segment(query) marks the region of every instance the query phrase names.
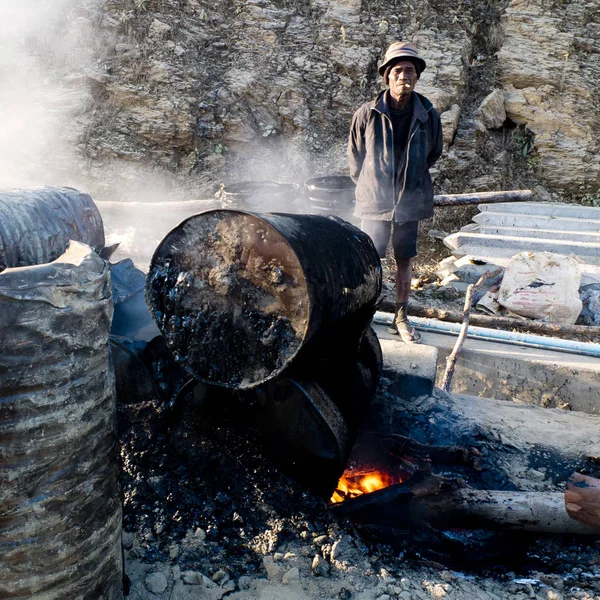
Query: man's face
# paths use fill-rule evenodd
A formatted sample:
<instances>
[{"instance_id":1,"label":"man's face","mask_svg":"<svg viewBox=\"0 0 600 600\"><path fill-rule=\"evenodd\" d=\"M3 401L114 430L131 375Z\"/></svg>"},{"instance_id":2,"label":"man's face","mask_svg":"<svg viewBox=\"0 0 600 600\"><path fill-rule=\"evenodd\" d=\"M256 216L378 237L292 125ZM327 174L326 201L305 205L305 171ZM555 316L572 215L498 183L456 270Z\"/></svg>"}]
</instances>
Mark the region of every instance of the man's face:
<instances>
[{"instance_id":1,"label":"man's face","mask_svg":"<svg viewBox=\"0 0 600 600\"><path fill-rule=\"evenodd\" d=\"M395 99L400 100L404 100L408 98L412 92L418 79L417 72L414 64L410 61L402 61L395 64L391 70L389 76L389 82L390 90Z\"/></svg>"}]
</instances>

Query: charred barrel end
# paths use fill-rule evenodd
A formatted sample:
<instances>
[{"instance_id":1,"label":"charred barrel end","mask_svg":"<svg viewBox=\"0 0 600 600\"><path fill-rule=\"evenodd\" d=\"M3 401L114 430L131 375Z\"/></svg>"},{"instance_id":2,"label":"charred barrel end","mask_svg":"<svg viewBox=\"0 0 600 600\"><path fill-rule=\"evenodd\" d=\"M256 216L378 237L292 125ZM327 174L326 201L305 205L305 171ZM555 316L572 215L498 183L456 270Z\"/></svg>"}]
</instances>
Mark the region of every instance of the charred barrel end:
<instances>
[{"instance_id":1,"label":"charred barrel end","mask_svg":"<svg viewBox=\"0 0 600 600\"><path fill-rule=\"evenodd\" d=\"M237 389L250 389L276 376L286 369L311 339L326 338L317 334L333 329L332 325L375 304L381 285L381 264L372 243L360 230L345 221L315 215L257 214L226 210L212 210L190 218L171 231L161 243L152 259L146 285L146 299L152 313L169 346L186 370L202 381Z\"/></svg>"},{"instance_id":2,"label":"charred barrel end","mask_svg":"<svg viewBox=\"0 0 600 600\"><path fill-rule=\"evenodd\" d=\"M310 305L303 271L293 251L277 231L255 215L223 210L203 213L187 220L169 233L160 245L152 259L146 286L146 299L158 326L178 361L193 375L204 382L239 389L251 388L273 377L282 371L301 347L305 335L310 312Z\"/></svg>"}]
</instances>

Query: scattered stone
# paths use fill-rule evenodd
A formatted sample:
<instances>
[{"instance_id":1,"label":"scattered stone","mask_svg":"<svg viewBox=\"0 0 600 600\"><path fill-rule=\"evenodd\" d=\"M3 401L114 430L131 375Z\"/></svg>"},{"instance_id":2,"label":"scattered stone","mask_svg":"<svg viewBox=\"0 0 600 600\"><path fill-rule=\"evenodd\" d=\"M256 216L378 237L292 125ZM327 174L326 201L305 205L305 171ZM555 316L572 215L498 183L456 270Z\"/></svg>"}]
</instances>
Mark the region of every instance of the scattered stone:
<instances>
[{"instance_id":1,"label":"scattered stone","mask_svg":"<svg viewBox=\"0 0 600 600\"><path fill-rule=\"evenodd\" d=\"M203 574L199 572L193 571L184 571L181 577L183 582L187 585L203 585L204 581L203 580Z\"/></svg>"},{"instance_id":2,"label":"scattered stone","mask_svg":"<svg viewBox=\"0 0 600 600\"><path fill-rule=\"evenodd\" d=\"M241 590L247 590L251 588L252 582L253 581L251 577L247 576L241 576L238 580L238 588Z\"/></svg>"},{"instance_id":3,"label":"scattered stone","mask_svg":"<svg viewBox=\"0 0 600 600\"><path fill-rule=\"evenodd\" d=\"M166 590L168 586L168 581L163 572L152 572L147 575L145 579L145 585L147 589L151 592L155 594L160 594Z\"/></svg>"},{"instance_id":4,"label":"scattered stone","mask_svg":"<svg viewBox=\"0 0 600 600\"><path fill-rule=\"evenodd\" d=\"M212 577L212 581L218 584L222 584L226 583L229 579L229 576L227 572L221 569L220 569L214 573Z\"/></svg>"},{"instance_id":5,"label":"scattered stone","mask_svg":"<svg viewBox=\"0 0 600 600\"><path fill-rule=\"evenodd\" d=\"M288 585L291 583L300 581L300 573L298 567L294 567L286 572L282 577L282 584Z\"/></svg>"},{"instance_id":6,"label":"scattered stone","mask_svg":"<svg viewBox=\"0 0 600 600\"><path fill-rule=\"evenodd\" d=\"M404 578L401 578L399 583L401 588L404 590L408 590L411 589L411 585L408 579L403 577Z\"/></svg>"},{"instance_id":7,"label":"scattered stone","mask_svg":"<svg viewBox=\"0 0 600 600\"><path fill-rule=\"evenodd\" d=\"M498 129L502 127L507 117L504 102L504 92L500 89L495 90L484 99L477 111L478 118L485 129Z\"/></svg>"},{"instance_id":8,"label":"scattered stone","mask_svg":"<svg viewBox=\"0 0 600 600\"><path fill-rule=\"evenodd\" d=\"M281 579L281 567L276 564L272 556L263 556L263 564L267 573L267 577L270 582L279 582Z\"/></svg>"},{"instance_id":9,"label":"scattered stone","mask_svg":"<svg viewBox=\"0 0 600 600\"><path fill-rule=\"evenodd\" d=\"M319 555L315 555L312 564L312 570L315 576L326 576L329 572L330 566L328 562L324 558Z\"/></svg>"},{"instance_id":10,"label":"scattered stone","mask_svg":"<svg viewBox=\"0 0 600 600\"><path fill-rule=\"evenodd\" d=\"M176 544L172 544L169 548L169 558L171 561L175 561L178 557L180 553L180 549L179 545Z\"/></svg>"}]
</instances>

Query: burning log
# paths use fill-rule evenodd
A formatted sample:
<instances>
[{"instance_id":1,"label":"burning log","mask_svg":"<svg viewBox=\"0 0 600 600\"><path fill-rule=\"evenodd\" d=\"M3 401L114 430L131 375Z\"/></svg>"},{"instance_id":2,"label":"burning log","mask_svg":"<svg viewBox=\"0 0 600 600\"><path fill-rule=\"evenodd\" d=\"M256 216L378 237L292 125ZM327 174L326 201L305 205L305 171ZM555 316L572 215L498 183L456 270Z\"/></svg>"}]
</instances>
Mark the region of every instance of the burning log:
<instances>
[{"instance_id":1,"label":"burning log","mask_svg":"<svg viewBox=\"0 0 600 600\"><path fill-rule=\"evenodd\" d=\"M70 240L86 243L99 253L105 244L103 224L100 214L90 196L70 188L41 187L40 188L0 192L0 271L6 268L43 264L54 261L64 253Z\"/></svg>"},{"instance_id":2,"label":"burning log","mask_svg":"<svg viewBox=\"0 0 600 600\"><path fill-rule=\"evenodd\" d=\"M431 475L418 475L413 479L331 506L332 513L359 523L398 528L411 528L431 527L440 531L454 529L494 529L559 534L600 535L600 526L573 520L565 508L565 498L562 492L516 492L464 489L455 489L461 485L460 480L449 480Z\"/></svg>"},{"instance_id":3,"label":"burning log","mask_svg":"<svg viewBox=\"0 0 600 600\"><path fill-rule=\"evenodd\" d=\"M530 200L533 193L529 190L515 190L513 191L499 191L459 194L452 194L436 195L433 202L435 207L446 206L459 206L488 203L521 202Z\"/></svg>"},{"instance_id":4,"label":"burning log","mask_svg":"<svg viewBox=\"0 0 600 600\"><path fill-rule=\"evenodd\" d=\"M256 214L227 210L212 210L189 218L170 232L158 247L152 260L146 286L146 298L155 319L177 360L200 381L236 389L251 389L279 375L298 357L299 364L307 357L314 365L323 357L331 356L332 349L354 356L364 332L372 317L381 286L381 265L376 251L369 237L351 224L336 218L316 215Z\"/></svg>"}]
</instances>

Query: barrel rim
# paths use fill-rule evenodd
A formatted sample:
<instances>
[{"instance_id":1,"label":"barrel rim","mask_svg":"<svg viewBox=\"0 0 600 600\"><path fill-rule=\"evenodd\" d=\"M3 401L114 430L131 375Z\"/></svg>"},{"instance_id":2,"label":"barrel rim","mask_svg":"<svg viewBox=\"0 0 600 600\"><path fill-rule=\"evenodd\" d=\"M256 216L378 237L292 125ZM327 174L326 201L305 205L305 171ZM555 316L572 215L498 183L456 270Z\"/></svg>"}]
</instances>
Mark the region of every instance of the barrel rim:
<instances>
[{"instance_id":1,"label":"barrel rim","mask_svg":"<svg viewBox=\"0 0 600 600\"><path fill-rule=\"evenodd\" d=\"M315 178L310 178L305 181L304 185L307 190L316 190L318 189L330 192L332 191L351 190L357 186L350 176L342 175L329 175ZM338 183L338 185L333 185L334 181ZM332 185L327 185L330 181Z\"/></svg>"},{"instance_id":2,"label":"barrel rim","mask_svg":"<svg viewBox=\"0 0 600 600\"><path fill-rule=\"evenodd\" d=\"M299 189L299 185L295 183L282 183L270 180L250 180L223 186L222 193L234 196L244 196L262 193L270 194L277 193L290 193Z\"/></svg>"}]
</instances>

